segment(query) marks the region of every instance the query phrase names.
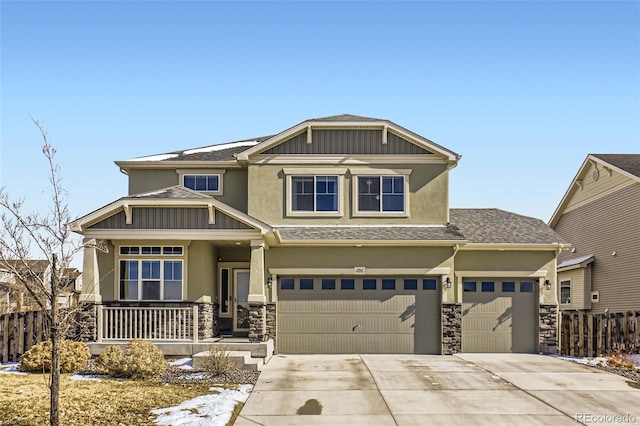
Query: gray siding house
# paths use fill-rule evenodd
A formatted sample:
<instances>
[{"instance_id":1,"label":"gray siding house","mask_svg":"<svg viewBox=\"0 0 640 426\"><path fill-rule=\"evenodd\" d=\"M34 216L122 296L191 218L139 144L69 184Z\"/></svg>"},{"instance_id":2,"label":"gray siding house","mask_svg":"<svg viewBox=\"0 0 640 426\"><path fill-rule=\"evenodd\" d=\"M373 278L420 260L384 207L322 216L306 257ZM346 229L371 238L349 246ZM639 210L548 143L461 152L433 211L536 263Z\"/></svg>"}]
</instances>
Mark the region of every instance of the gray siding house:
<instances>
[{"instance_id":1,"label":"gray siding house","mask_svg":"<svg viewBox=\"0 0 640 426\"><path fill-rule=\"evenodd\" d=\"M572 246L571 250L561 253L558 260L558 296L560 309L567 311L582 311L595 314L636 310L640 307L640 154L590 154L586 158L548 224Z\"/></svg>"}]
</instances>

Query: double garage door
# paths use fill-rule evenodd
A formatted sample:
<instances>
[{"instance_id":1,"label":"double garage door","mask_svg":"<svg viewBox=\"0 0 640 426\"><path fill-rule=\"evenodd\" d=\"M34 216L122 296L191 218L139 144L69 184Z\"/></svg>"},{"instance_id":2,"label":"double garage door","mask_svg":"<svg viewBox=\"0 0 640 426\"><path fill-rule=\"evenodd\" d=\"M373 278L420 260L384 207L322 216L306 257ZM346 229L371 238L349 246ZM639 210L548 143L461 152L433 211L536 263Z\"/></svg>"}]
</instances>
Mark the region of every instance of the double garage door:
<instances>
[{"instance_id":1,"label":"double garage door","mask_svg":"<svg viewBox=\"0 0 640 426\"><path fill-rule=\"evenodd\" d=\"M520 280L499 278L493 279L481 278L483 279L463 279L462 346L462 352L509 352L532 353L536 351L537 339L538 309L537 304L537 284L529 278Z\"/></svg>"},{"instance_id":2,"label":"double garage door","mask_svg":"<svg viewBox=\"0 0 640 426\"><path fill-rule=\"evenodd\" d=\"M298 354L311 353L341 354L349 353L441 353L441 332L440 322L441 310L439 281L435 278L413 277L355 277L278 277L278 318L277 323L278 349L280 353Z\"/></svg>"}]
</instances>

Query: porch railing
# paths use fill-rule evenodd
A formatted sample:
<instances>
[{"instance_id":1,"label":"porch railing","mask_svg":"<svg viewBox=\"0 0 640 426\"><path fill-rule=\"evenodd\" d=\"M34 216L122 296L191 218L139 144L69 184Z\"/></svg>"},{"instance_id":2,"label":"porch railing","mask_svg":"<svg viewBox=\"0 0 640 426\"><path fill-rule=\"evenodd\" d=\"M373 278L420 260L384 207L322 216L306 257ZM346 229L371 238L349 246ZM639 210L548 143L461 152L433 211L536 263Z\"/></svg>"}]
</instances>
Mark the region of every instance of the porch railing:
<instances>
[{"instance_id":1,"label":"porch railing","mask_svg":"<svg viewBox=\"0 0 640 426\"><path fill-rule=\"evenodd\" d=\"M98 305L97 314L97 338L98 342L114 340L124 340L139 339L169 341L198 341L198 306L184 307L111 307Z\"/></svg>"}]
</instances>

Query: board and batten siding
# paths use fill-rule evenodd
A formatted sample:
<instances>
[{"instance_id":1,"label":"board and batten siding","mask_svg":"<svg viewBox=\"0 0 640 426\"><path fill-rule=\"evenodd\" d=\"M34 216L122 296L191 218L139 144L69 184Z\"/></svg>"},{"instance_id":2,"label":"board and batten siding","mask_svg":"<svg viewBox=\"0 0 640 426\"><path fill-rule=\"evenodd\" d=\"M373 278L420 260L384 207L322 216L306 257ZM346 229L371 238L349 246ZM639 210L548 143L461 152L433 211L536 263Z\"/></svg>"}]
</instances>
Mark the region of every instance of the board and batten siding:
<instances>
[{"instance_id":1,"label":"board and batten siding","mask_svg":"<svg viewBox=\"0 0 640 426\"><path fill-rule=\"evenodd\" d=\"M594 255L595 259L592 268L592 291L599 291L600 302L591 304L591 313L603 313L607 307L611 313L637 309L640 303L640 182L625 186L621 189L598 198L591 202L567 212L562 215L554 229L575 248L575 252L563 252L559 257L558 262L586 255Z\"/></svg>"},{"instance_id":2,"label":"board and batten siding","mask_svg":"<svg viewBox=\"0 0 640 426\"><path fill-rule=\"evenodd\" d=\"M311 155L315 154L326 155L399 155L432 154L432 153L390 132L387 133L387 144L382 144L382 130L360 129L342 129L314 130L312 132L312 143L307 143L307 135L306 131L286 141L263 152L263 154L274 155Z\"/></svg>"},{"instance_id":3,"label":"board and batten siding","mask_svg":"<svg viewBox=\"0 0 640 426\"><path fill-rule=\"evenodd\" d=\"M209 213L207 208L134 208L132 210L132 225L127 225L124 211L119 212L91 226L90 229L254 229L249 226L228 216L220 211L216 210L215 215L215 224L209 224Z\"/></svg>"}]
</instances>

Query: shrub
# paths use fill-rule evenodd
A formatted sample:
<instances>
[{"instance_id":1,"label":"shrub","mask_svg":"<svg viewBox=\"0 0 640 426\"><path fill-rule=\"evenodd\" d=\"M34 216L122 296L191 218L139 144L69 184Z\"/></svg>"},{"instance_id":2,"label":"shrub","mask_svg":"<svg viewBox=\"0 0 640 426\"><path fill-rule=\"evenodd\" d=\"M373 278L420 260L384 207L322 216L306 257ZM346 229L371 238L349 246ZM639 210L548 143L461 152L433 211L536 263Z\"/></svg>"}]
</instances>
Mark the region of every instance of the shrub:
<instances>
[{"instance_id":1,"label":"shrub","mask_svg":"<svg viewBox=\"0 0 640 426\"><path fill-rule=\"evenodd\" d=\"M84 367L91 356L88 346L82 342L75 342L66 340L62 340L60 350L60 369L62 373L74 373ZM50 371L51 367L51 352L52 346L51 341L45 341L37 344L21 356L19 370L25 372L35 372Z\"/></svg>"},{"instance_id":2,"label":"shrub","mask_svg":"<svg viewBox=\"0 0 640 426\"><path fill-rule=\"evenodd\" d=\"M227 349L226 345L218 345L212 344L209 346L208 355L204 358L203 366L205 370L216 375L224 375L232 372L235 367L234 361L230 358L230 354Z\"/></svg>"},{"instance_id":3,"label":"shrub","mask_svg":"<svg viewBox=\"0 0 640 426\"><path fill-rule=\"evenodd\" d=\"M152 377L161 373L167 369L167 363L162 352L155 345L150 342L141 340L132 340L127 344L126 353L123 353L121 349L117 346L110 346L106 348L105 352L96 359L95 366L101 372L114 377L141 379Z\"/></svg>"}]
</instances>

